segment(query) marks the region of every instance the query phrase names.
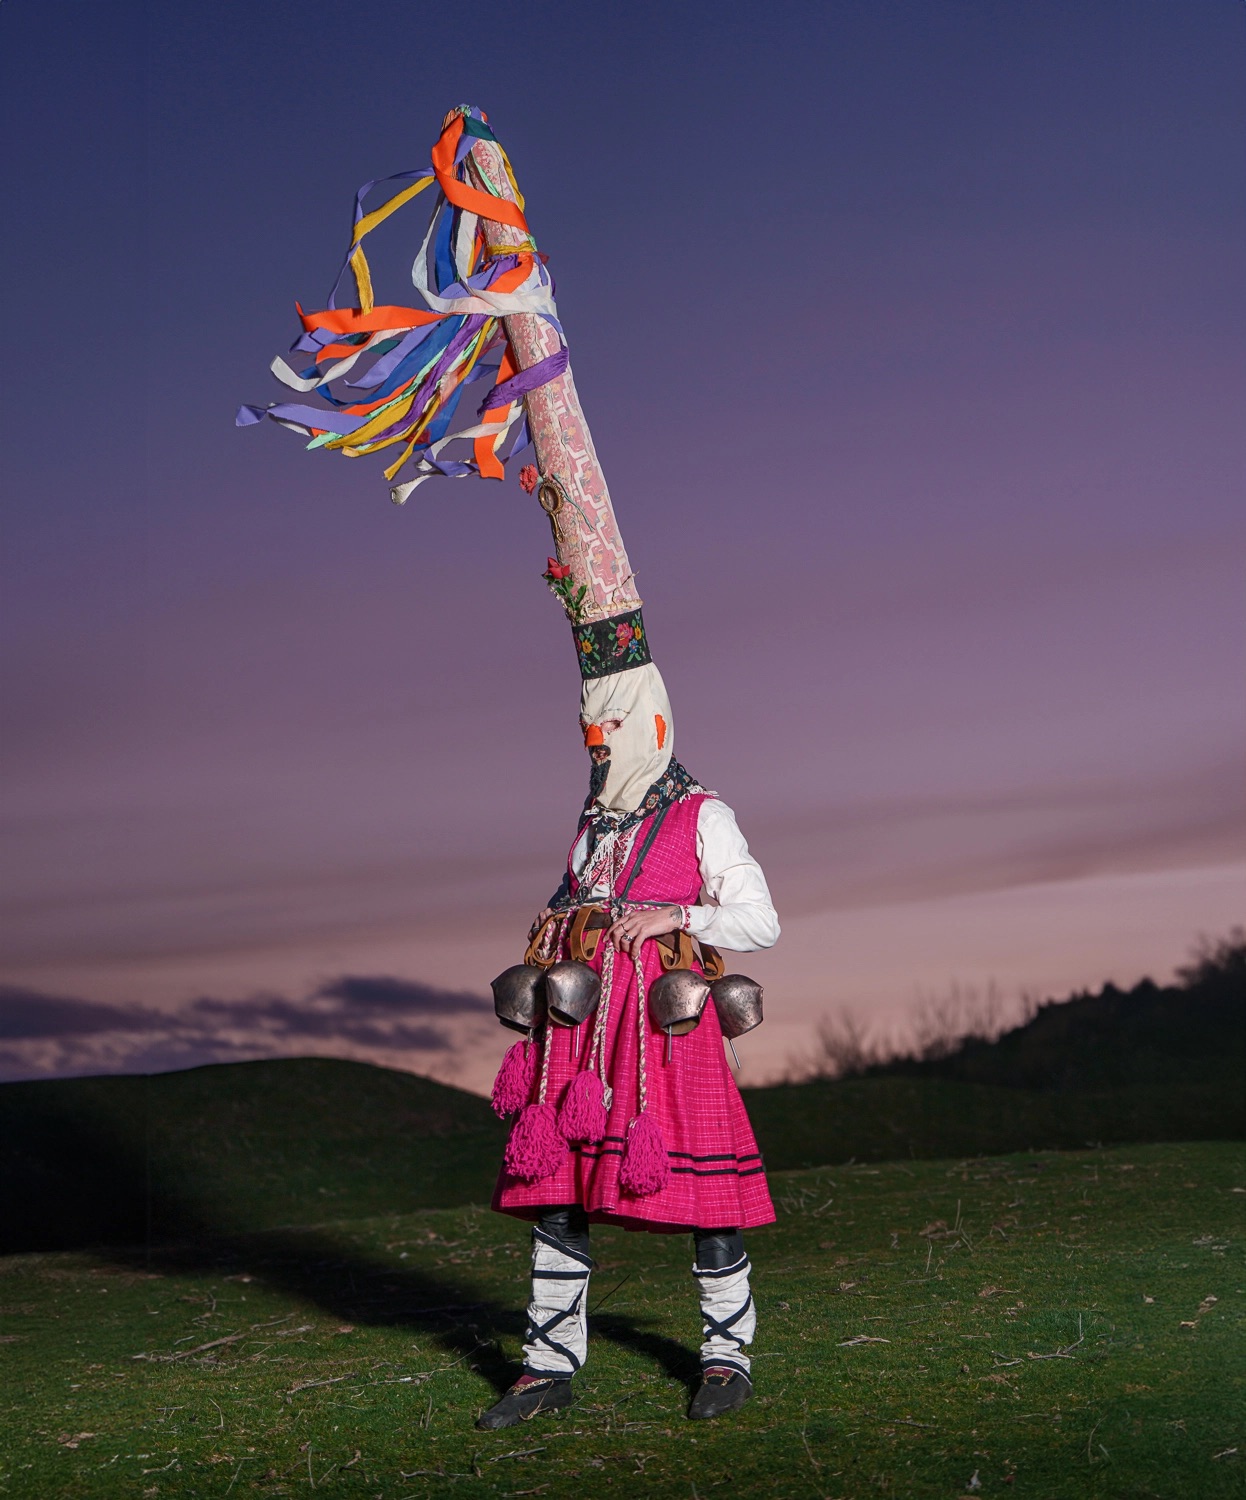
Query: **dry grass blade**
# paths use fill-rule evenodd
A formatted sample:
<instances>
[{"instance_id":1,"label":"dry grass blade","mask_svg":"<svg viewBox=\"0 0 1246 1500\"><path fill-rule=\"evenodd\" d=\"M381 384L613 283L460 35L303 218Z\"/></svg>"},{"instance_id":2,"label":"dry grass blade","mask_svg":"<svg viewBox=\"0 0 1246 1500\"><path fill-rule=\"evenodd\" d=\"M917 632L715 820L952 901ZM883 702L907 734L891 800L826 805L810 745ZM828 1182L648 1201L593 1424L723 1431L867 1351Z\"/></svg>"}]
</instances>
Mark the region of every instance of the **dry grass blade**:
<instances>
[{"instance_id":1,"label":"dry grass blade","mask_svg":"<svg viewBox=\"0 0 1246 1500\"><path fill-rule=\"evenodd\" d=\"M186 1359L203 1352L247 1338L248 1334L239 1333L219 1338L199 1345L191 1349L167 1354L140 1353L131 1357L136 1360L146 1360L156 1362L174 1362Z\"/></svg>"},{"instance_id":2,"label":"dry grass blade","mask_svg":"<svg viewBox=\"0 0 1246 1500\"><path fill-rule=\"evenodd\" d=\"M1027 1357L1032 1360L1043 1360L1061 1358L1070 1359L1074 1357L1071 1351L1080 1346L1084 1341L1084 1335L1082 1323L1082 1317L1079 1313L1078 1319L1079 1335L1077 1340L1048 1354L1028 1353Z\"/></svg>"},{"instance_id":3,"label":"dry grass blade","mask_svg":"<svg viewBox=\"0 0 1246 1500\"><path fill-rule=\"evenodd\" d=\"M629 1271L596 1302L589 1310L587 1316L591 1316L599 1310L606 1302L612 1298L631 1277L633 1273Z\"/></svg>"},{"instance_id":4,"label":"dry grass blade","mask_svg":"<svg viewBox=\"0 0 1246 1500\"><path fill-rule=\"evenodd\" d=\"M356 1377L356 1372L351 1372L335 1377L305 1381L297 1384L285 1392L287 1396L315 1387L330 1385L348 1380Z\"/></svg>"},{"instance_id":5,"label":"dry grass blade","mask_svg":"<svg viewBox=\"0 0 1246 1500\"><path fill-rule=\"evenodd\" d=\"M258 1458L243 1457L239 1462L228 1487L225 1492L226 1496L230 1494L240 1475L243 1465L247 1462L259 1462Z\"/></svg>"}]
</instances>

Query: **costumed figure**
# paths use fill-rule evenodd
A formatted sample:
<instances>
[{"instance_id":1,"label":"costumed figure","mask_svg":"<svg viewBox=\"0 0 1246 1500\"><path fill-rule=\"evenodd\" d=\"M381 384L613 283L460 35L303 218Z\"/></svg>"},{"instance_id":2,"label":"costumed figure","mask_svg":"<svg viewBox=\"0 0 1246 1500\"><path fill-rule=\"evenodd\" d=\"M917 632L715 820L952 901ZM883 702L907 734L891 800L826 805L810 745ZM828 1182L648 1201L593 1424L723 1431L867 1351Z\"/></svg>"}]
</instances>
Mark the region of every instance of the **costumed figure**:
<instances>
[{"instance_id":1,"label":"costumed figure","mask_svg":"<svg viewBox=\"0 0 1246 1500\"><path fill-rule=\"evenodd\" d=\"M428 171L399 175L408 185L370 214L358 195L350 256L359 306L305 314L297 349L315 357L301 372L279 359L272 368L289 386L320 394L331 406L242 407L240 425L271 418L351 457L392 445L391 481L410 463L412 476L391 491L399 504L431 475L502 477L504 462L532 441L537 461L519 475L549 517L555 550L543 576L570 619L581 677L580 724L590 762L589 789L561 885L532 927L524 960L493 981L498 1018L523 1035L506 1054L492 1092L496 1111L515 1116L493 1202L494 1209L532 1221L532 1287L522 1376L477 1425L500 1428L571 1403L573 1377L586 1360L591 1224L691 1234L702 1325L702 1380L688 1415L708 1419L738 1407L752 1395L748 1350L757 1324L742 1231L774 1221L760 1154L722 1046L761 1022L761 988L746 976L726 973L719 948L746 951L772 946L780 930L765 882L727 806L675 760L675 718L650 649L633 575L574 385L548 273L529 231L508 160L479 110L464 106L447 116ZM391 213L433 183L441 193L412 277L429 310L375 305L362 240ZM463 389L487 372L495 379L473 422L452 426Z\"/></svg>"}]
</instances>

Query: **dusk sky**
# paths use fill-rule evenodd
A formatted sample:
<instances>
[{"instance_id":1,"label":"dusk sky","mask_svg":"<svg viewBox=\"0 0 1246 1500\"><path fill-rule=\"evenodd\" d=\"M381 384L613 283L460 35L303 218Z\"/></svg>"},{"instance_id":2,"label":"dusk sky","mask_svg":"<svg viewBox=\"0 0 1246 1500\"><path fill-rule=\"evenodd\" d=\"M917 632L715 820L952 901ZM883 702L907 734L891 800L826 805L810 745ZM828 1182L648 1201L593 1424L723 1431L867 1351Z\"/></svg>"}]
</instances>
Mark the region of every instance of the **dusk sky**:
<instances>
[{"instance_id":1,"label":"dusk sky","mask_svg":"<svg viewBox=\"0 0 1246 1500\"><path fill-rule=\"evenodd\" d=\"M343 255L354 191L367 179L424 166L447 108L481 105L512 158L538 244L549 255L574 368L677 716L680 761L731 804L769 878L785 933L774 951L738 962L766 984L767 1024L740 1044L745 1083L776 1076L838 1007L889 1027L956 985L1049 995L1172 973L1199 933L1224 934L1246 909L1244 470L1246 451L1246 6L1238 0L825 0L819 4L532 4L491 9L312 0L176 5L10 0L0 8L8 353L3 482L4 858L0 1077L142 1069L289 1052L367 1057L485 1089L507 1039L481 1000L557 883L587 784L571 634L541 580L549 528L518 482L432 480L397 510L376 461L312 452L271 425L236 431L235 406L283 398L267 366L297 335L294 301L320 308ZM428 195L375 235L378 300L406 303Z\"/></svg>"}]
</instances>

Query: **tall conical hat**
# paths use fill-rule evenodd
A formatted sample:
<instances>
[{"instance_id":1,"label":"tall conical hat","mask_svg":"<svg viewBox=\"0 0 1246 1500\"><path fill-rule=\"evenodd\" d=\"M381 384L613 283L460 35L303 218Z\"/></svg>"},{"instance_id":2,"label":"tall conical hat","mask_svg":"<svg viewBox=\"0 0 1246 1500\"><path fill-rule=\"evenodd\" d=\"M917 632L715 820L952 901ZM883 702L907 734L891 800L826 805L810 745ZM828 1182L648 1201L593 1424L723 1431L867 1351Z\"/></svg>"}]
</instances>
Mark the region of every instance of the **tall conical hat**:
<instances>
[{"instance_id":1,"label":"tall conical hat","mask_svg":"<svg viewBox=\"0 0 1246 1500\"><path fill-rule=\"evenodd\" d=\"M548 271L530 232L509 160L480 109L463 105L447 115L428 168L397 174L384 182L406 184L380 207L365 213L364 201L379 182L368 182L357 193L351 246L323 310L309 314L298 308L303 331L291 350L313 358L303 369L276 358L271 369L289 388L324 398L326 407L290 403L240 407L236 421L241 427L269 418L309 438L308 447L338 450L351 457L393 448L397 454L385 472L399 505L432 476L502 478L508 461L531 441L538 461L521 469L521 484L538 499L551 524L555 550L544 576L572 622L580 674L587 682L651 663L636 585L574 382ZM388 217L432 185L439 190L431 221L411 273L424 308L376 304L363 242ZM473 419L455 421L466 387L488 374L494 381ZM348 268L353 273L357 306L337 307L337 291Z\"/></svg>"},{"instance_id":2,"label":"tall conical hat","mask_svg":"<svg viewBox=\"0 0 1246 1500\"><path fill-rule=\"evenodd\" d=\"M300 315L304 332L293 348L314 358L301 372L279 358L272 369L290 388L323 396L326 408L291 404L240 408L238 425L252 425L267 416L308 436L309 446L337 449L352 457L388 447L398 451L385 476L396 481L391 497L400 504L431 475L502 477L506 462L532 439L538 464L523 468L521 484L536 495L551 524L555 553L544 576L571 619L581 679L581 715L594 764L584 823L610 821L618 834L702 788L673 759L670 701L651 657L633 574L573 379L548 273L530 232L510 163L479 108L461 106L446 117L429 168L396 176L402 188L374 212L363 211L371 182L357 196L352 244L324 311ZM376 306L363 242L376 226L434 183L440 196L411 275L425 307ZM659 1190L670 1168L660 1132L646 1109L644 970L633 951L637 991L639 1112L628 1125L620 1182L640 1196ZM507 1145L507 1169L531 1182L553 1175L568 1149L546 1096L551 1050L546 1039L536 1101L525 1106ZM535 1084L517 1043L498 1076L494 1105L522 1103ZM464 390L487 370L495 378L472 423L452 425ZM600 1078L597 1108L605 1126L604 1026L608 1003L599 1008L594 1044ZM354 275L357 306L337 308L336 288L348 266ZM528 1026L536 1017L531 1007L508 1005L499 991L499 1016ZM515 987L512 969L494 987Z\"/></svg>"}]
</instances>

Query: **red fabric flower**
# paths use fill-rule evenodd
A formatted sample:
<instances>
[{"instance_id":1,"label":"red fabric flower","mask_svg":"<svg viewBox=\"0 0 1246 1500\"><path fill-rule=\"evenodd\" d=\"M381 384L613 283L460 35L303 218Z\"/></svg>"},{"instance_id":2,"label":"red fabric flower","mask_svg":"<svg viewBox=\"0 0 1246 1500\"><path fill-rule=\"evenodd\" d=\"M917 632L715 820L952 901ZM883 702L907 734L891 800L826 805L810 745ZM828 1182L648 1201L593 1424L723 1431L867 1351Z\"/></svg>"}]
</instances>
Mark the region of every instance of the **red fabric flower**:
<instances>
[{"instance_id":1,"label":"red fabric flower","mask_svg":"<svg viewBox=\"0 0 1246 1500\"><path fill-rule=\"evenodd\" d=\"M570 576L572 569L568 566L560 564L555 558L549 557L547 561L547 567L545 576L553 581L559 581Z\"/></svg>"},{"instance_id":2,"label":"red fabric flower","mask_svg":"<svg viewBox=\"0 0 1246 1500\"><path fill-rule=\"evenodd\" d=\"M533 493L539 482L539 474L535 465L529 464L522 467L519 474L519 481L522 488L529 494Z\"/></svg>"}]
</instances>

